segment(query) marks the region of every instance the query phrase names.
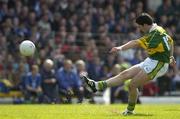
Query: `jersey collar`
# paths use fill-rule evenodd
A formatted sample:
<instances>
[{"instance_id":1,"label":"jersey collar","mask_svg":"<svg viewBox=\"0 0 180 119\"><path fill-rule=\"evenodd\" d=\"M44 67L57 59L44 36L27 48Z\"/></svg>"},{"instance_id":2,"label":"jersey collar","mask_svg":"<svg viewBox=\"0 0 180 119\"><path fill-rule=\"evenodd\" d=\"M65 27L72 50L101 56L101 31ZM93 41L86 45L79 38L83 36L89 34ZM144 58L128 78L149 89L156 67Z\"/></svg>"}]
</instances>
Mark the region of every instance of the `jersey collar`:
<instances>
[{"instance_id":1,"label":"jersey collar","mask_svg":"<svg viewBox=\"0 0 180 119\"><path fill-rule=\"evenodd\" d=\"M153 23L152 26L149 31L150 32L156 29L158 26L156 23Z\"/></svg>"}]
</instances>

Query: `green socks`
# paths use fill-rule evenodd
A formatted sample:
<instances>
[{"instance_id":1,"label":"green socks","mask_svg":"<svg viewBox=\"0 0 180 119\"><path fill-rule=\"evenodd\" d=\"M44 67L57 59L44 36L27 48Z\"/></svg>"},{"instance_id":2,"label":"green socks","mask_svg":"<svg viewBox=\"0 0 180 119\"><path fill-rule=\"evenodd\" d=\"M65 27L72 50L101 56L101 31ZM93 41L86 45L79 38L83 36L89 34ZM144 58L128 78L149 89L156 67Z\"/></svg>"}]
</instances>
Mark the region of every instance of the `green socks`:
<instances>
[{"instance_id":1,"label":"green socks","mask_svg":"<svg viewBox=\"0 0 180 119\"><path fill-rule=\"evenodd\" d=\"M97 81L96 89L100 91L102 91L107 88L107 83L104 81L99 81L98 83Z\"/></svg>"},{"instance_id":2,"label":"green socks","mask_svg":"<svg viewBox=\"0 0 180 119\"><path fill-rule=\"evenodd\" d=\"M128 105L127 109L130 111L133 111L135 107L135 103L133 103L129 102Z\"/></svg>"}]
</instances>

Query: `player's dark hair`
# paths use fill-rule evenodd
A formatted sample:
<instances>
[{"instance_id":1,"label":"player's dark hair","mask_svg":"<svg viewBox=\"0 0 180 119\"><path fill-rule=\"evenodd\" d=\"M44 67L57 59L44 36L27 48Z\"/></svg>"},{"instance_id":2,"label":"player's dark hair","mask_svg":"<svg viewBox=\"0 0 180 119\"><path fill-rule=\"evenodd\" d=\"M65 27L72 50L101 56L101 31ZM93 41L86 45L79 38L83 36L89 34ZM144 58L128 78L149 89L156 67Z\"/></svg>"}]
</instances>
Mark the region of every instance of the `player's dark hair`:
<instances>
[{"instance_id":1,"label":"player's dark hair","mask_svg":"<svg viewBox=\"0 0 180 119\"><path fill-rule=\"evenodd\" d=\"M141 15L136 18L136 23L140 25L145 25L143 24L152 25L153 21L153 19L150 15L146 13L142 13Z\"/></svg>"}]
</instances>

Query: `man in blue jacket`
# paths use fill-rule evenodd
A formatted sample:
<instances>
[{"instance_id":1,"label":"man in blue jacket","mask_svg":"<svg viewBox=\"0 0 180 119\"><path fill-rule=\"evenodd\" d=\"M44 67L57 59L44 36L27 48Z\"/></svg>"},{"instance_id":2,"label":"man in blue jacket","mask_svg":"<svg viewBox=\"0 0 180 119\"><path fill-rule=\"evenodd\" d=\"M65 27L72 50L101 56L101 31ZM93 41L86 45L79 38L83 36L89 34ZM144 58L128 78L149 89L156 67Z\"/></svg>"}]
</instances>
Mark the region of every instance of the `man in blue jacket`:
<instances>
[{"instance_id":1,"label":"man in blue jacket","mask_svg":"<svg viewBox=\"0 0 180 119\"><path fill-rule=\"evenodd\" d=\"M73 64L71 60L68 59L64 61L64 66L57 71L56 79L57 77L59 87L60 95L65 95L65 96L67 99L67 103L71 103L71 100L72 96L77 96L78 98L78 103L81 103L83 99L83 90L82 83L79 77L75 71L73 69Z\"/></svg>"},{"instance_id":2,"label":"man in blue jacket","mask_svg":"<svg viewBox=\"0 0 180 119\"><path fill-rule=\"evenodd\" d=\"M28 73L25 80L25 90L26 88L25 95L26 101L36 101L37 98L37 101L41 103L43 100L42 89L41 85L42 79L40 74L39 73L39 67L36 65L32 65L32 69L31 72Z\"/></svg>"}]
</instances>

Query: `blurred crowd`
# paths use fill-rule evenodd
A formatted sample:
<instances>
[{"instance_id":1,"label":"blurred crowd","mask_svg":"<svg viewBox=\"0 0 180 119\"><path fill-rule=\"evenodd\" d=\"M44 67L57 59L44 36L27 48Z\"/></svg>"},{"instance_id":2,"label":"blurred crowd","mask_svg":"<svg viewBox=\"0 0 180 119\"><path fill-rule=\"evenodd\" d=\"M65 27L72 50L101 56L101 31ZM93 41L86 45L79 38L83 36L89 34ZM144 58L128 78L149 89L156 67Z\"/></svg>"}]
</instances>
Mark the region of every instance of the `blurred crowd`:
<instances>
[{"instance_id":1,"label":"blurred crowd","mask_svg":"<svg viewBox=\"0 0 180 119\"><path fill-rule=\"evenodd\" d=\"M177 91L180 87L180 19L180 0L162 0L162 2L155 12L148 7L148 0L0 0L0 83L0 92L7 92L13 90L18 90L22 91L27 101L32 100L36 100L39 102L64 102L71 103L71 97L76 96L79 103L83 101L84 97L90 98L90 102L94 102L93 95L83 84L79 77L79 73L84 72L91 78L97 81L107 79L105 78L110 77L127 68L142 61L146 57L146 53L139 49L132 49L116 54L109 54L108 51L113 47L127 42L130 40L138 38L142 35L136 26L134 20L136 16L143 12L147 12L155 18L154 21L159 25L163 26L174 39L175 47L174 55L177 62L177 67L173 68L171 67L169 71L166 75L156 80L149 84L142 87L142 95L154 96L157 95L165 95L165 92ZM32 57L24 57L19 54L19 43L26 39L33 41L36 46L36 54ZM126 101L127 87L125 83L124 85L114 88L111 94L112 100L122 94L125 99L121 99ZM33 99L34 96L39 98Z\"/></svg>"}]
</instances>

